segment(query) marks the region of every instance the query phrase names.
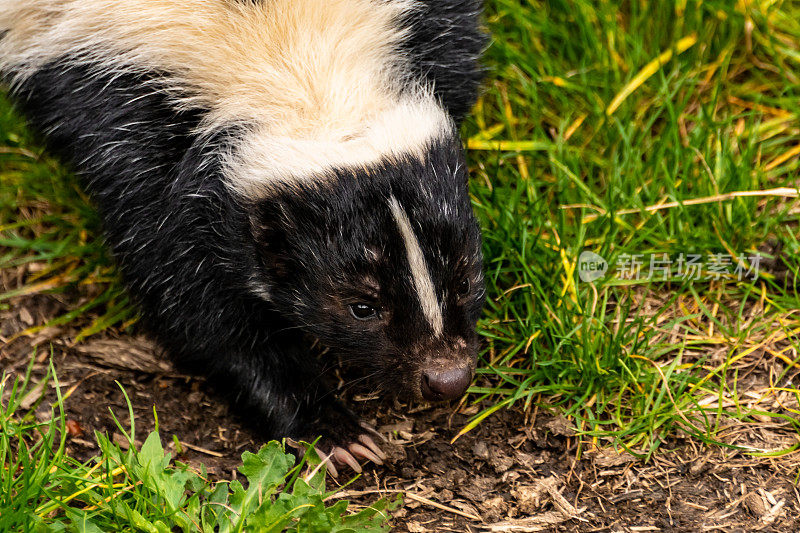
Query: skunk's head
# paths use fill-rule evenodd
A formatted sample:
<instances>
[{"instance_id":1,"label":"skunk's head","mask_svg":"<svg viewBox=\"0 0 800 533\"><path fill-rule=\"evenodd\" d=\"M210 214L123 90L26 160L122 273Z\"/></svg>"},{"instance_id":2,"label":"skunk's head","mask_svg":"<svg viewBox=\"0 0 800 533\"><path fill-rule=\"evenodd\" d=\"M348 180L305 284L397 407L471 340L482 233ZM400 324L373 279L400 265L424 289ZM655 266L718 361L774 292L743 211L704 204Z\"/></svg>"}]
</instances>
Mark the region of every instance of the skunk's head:
<instances>
[{"instance_id":1,"label":"skunk's head","mask_svg":"<svg viewBox=\"0 0 800 533\"><path fill-rule=\"evenodd\" d=\"M261 268L259 276L269 299L296 324L361 367L382 388L433 401L455 398L463 394L472 378L477 352L476 325L485 297L479 227L471 208L467 187L467 175L459 140L436 141L423 160L413 157L354 170L332 172L330 176L305 186L294 183L257 203L253 225Z\"/></svg>"}]
</instances>

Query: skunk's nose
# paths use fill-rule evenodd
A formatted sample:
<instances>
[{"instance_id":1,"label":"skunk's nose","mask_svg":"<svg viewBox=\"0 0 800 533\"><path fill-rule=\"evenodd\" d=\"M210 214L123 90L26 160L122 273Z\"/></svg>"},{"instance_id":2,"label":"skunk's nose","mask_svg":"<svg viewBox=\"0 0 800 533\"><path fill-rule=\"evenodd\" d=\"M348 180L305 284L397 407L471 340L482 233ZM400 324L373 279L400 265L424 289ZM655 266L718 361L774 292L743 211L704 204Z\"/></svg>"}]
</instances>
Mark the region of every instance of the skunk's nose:
<instances>
[{"instance_id":1,"label":"skunk's nose","mask_svg":"<svg viewBox=\"0 0 800 533\"><path fill-rule=\"evenodd\" d=\"M471 378L471 370L467 367L462 368L455 368L444 370L430 370L422 372L421 393L424 398L431 401L440 401L453 399L462 395L469 385Z\"/></svg>"}]
</instances>

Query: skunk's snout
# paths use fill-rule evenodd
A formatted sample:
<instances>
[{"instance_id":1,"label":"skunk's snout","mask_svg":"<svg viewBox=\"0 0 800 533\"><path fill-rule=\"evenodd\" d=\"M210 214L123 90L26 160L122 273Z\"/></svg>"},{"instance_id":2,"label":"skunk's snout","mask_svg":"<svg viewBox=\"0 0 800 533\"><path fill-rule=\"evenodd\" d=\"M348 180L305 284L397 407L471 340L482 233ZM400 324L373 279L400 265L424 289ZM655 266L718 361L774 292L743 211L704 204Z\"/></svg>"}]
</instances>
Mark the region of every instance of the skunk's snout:
<instances>
[{"instance_id":1,"label":"skunk's snout","mask_svg":"<svg viewBox=\"0 0 800 533\"><path fill-rule=\"evenodd\" d=\"M426 400L433 401L441 401L453 399L462 395L466 390L471 380L471 369L468 367L456 367L456 368L429 370L424 370L421 375L421 394Z\"/></svg>"}]
</instances>

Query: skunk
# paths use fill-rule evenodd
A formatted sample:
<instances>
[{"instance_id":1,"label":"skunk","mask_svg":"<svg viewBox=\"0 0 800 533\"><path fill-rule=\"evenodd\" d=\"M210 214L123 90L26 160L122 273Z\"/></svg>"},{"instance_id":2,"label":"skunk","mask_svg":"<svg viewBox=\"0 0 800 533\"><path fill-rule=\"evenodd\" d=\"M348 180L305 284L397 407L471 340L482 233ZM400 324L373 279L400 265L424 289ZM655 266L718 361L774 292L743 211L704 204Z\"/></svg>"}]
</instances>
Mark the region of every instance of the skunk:
<instances>
[{"instance_id":1,"label":"skunk","mask_svg":"<svg viewBox=\"0 0 800 533\"><path fill-rule=\"evenodd\" d=\"M323 364L312 349L316 342L359 368L376 389L433 402L462 396L473 376L477 351L476 323L485 299L479 226L471 209L459 122L474 102L481 77L479 57L486 40L480 28L481 0L0 0L0 75L47 146L71 164L100 212L106 237L128 288L141 309L143 325L181 367L206 376L266 436L312 440L338 464L360 470L359 459L379 463L386 456L322 377Z\"/></svg>"}]
</instances>

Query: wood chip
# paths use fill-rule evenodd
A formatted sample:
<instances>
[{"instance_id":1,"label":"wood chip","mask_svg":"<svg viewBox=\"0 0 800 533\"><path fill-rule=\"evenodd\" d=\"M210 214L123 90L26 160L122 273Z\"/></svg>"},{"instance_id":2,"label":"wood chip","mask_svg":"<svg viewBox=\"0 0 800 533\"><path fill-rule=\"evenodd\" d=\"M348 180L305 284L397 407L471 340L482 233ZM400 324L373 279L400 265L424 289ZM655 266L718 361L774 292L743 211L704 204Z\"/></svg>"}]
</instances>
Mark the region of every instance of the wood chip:
<instances>
[{"instance_id":1,"label":"wood chip","mask_svg":"<svg viewBox=\"0 0 800 533\"><path fill-rule=\"evenodd\" d=\"M30 409L39 399L43 397L46 388L48 384L48 380L42 380L29 389L29 390L21 400L19 405L24 410Z\"/></svg>"},{"instance_id":2,"label":"wood chip","mask_svg":"<svg viewBox=\"0 0 800 533\"><path fill-rule=\"evenodd\" d=\"M144 337L140 337L117 339L103 338L89 341L72 347L73 351L91 358L95 363L107 367L126 370L133 370L153 374L176 374L171 362L161 357L161 350L155 343Z\"/></svg>"},{"instance_id":3,"label":"wood chip","mask_svg":"<svg viewBox=\"0 0 800 533\"><path fill-rule=\"evenodd\" d=\"M555 511L551 511L532 517L523 519L503 521L485 525L483 528L491 532L503 533L510 532L519 532L523 533L544 531L549 529L568 520L562 513Z\"/></svg>"}]
</instances>

